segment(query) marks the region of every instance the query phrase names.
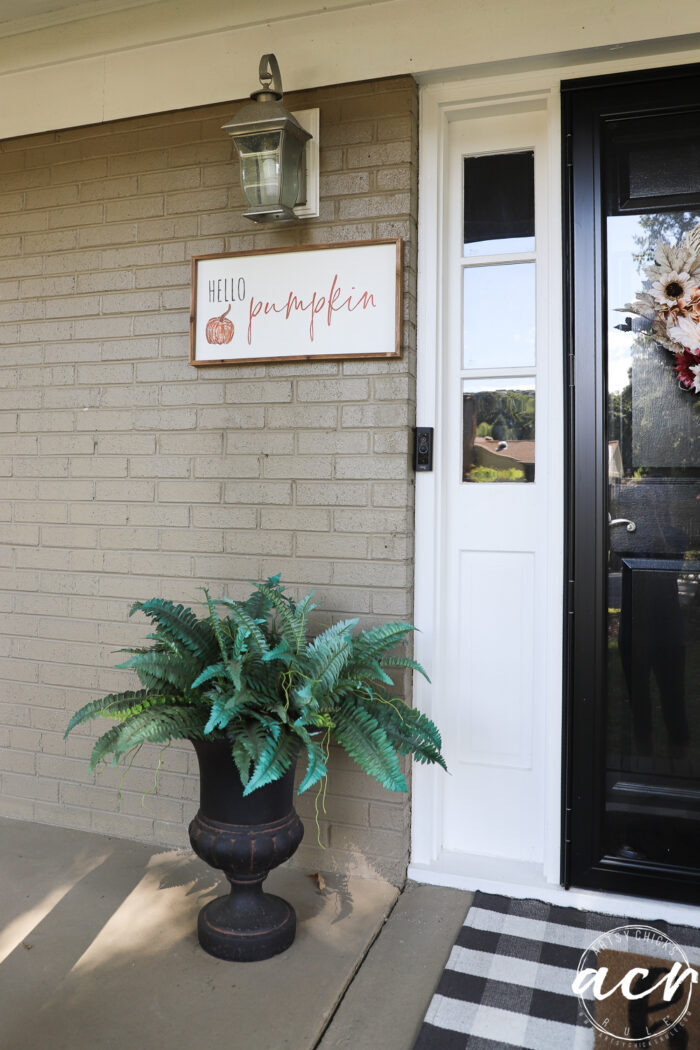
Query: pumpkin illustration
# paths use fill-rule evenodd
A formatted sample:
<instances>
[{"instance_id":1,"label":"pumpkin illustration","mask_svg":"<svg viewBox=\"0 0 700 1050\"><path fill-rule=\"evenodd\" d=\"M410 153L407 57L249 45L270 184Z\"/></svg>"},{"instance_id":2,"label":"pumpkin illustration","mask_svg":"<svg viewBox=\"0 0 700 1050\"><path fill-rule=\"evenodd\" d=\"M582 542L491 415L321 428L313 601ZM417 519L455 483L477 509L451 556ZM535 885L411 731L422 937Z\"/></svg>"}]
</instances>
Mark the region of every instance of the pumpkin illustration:
<instances>
[{"instance_id":1,"label":"pumpkin illustration","mask_svg":"<svg viewBox=\"0 0 700 1050\"><path fill-rule=\"evenodd\" d=\"M208 343L213 344L221 344L230 343L234 334L234 323L226 317L232 307L230 303L225 312L218 317L211 318L206 325L206 338Z\"/></svg>"}]
</instances>

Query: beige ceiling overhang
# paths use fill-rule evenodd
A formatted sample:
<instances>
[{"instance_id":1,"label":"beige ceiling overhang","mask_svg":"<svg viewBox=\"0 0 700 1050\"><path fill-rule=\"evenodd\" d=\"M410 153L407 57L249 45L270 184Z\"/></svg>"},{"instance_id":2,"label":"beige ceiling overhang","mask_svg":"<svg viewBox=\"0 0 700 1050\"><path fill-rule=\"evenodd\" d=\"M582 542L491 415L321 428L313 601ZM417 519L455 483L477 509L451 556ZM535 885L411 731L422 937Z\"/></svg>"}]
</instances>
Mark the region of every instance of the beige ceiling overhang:
<instances>
[{"instance_id":1,"label":"beige ceiling overhang","mask_svg":"<svg viewBox=\"0 0 700 1050\"><path fill-rule=\"evenodd\" d=\"M502 63L530 63L549 56L591 56L603 59L663 50L688 51L700 42L700 6L685 7L681 37L671 37L667 11L654 0L531 0L502 0L496 6L489 0L293 0L119 0L85 0L76 4L59 0L0 0L0 138L242 98L256 87L258 57L269 50L277 53L286 91L408 73L496 72Z\"/></svg>"}]
</instances>

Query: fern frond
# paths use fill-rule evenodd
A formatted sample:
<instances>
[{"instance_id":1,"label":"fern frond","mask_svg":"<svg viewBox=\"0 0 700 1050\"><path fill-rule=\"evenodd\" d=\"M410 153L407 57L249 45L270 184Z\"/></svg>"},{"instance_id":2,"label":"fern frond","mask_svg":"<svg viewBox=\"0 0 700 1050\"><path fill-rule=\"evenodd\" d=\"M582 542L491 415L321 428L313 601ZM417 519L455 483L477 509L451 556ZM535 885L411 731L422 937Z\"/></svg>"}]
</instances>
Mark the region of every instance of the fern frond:
<instances>
[{"instance_id":1,"label":"fern frond","mask_svg":"<svg viewBox=\"0 0 700 1050\"><path fill-rule=\"evenodd\" d=\"M180 692L189 692L191 684L199 669L201 663L188 653L183 653L178 656L158 651L150 651L133 656L128 660L116 666L120 668L134 670L143 684L152 687L164 685L173 687Z\"/></svg>"},{"instance_id":2,"label":"fern frond","mask_svg":"<svg viewBox=\"0 0 700 1050\"><path fill-rule=\"evenodd\" d=\"M208 590L204 587L204 592L209 612L209 620L219 648L222 657L225 661L227 657L227 648L221 622L214 602L211 598Z\"/></svg>"},{"instance_id":3,"label":"fern frond","mask_svg":"<svg viewBox=\"0 0 700 1050\"><path fill-rule=\"evenodd\" d=\"M121 731L113 749L115 763L125 753L135 747L145 743L163 743L175 739L204 739L204 729L200 710L193 707L172 705L156 711L148 710L136 715L119 726Z\"/></svg>"},{"instance_id":4,"label":"fern frond","mask_svg":"<svg viewBox=\"0 0 700 1050\"><path fill-rule=\"evenodd\" d=\"M294 654L298 654L306 640L306 619L309 608L311 595L306 595L304 607L300 613L290 600L282 594L280 589L257 583L255 587L267 598L277 615L277 626L280 634Z\"/></svg>"},{"instance_id":5,"label":"fern frond","mask_svg":"<svg viewBox=\"0 0 700 1050\"><path fill-rule=\"evenodd\" d=\"M199 620L191 609L163 599L154 598L147 601L134 603L129 614L140 611L158 624L159 633L174 642L179 649L183 648L200 659L206 659L211 652L212 631L206 621Z\"/></svg>"},{"instance_id":6,"label":"fern frond","mask_svg":"<svg viewBox=\"0 0 700 1050\"><path fill-rule=\"evenodd\" d=\"M412 658L399 656L388 656L381 658L380 663L382 667L393 666L411 669L418 672L430 683L430 679L427 673L420 663Z\"/></svg>"},{"instance_id":7,"label":"fern frond","mask_svg":"<svg viewBox=\"0 0 700 1050\"><path fill-rule=\"evenodd\" d=\"M100 761L105 760L108 755L112 752L116 746L123 727L120 723L110 728L106 733L99 737L94 746L91 755L89 766L89 772L93 772Z\"/></svg>"},{"instance_id":8,"label":"fern frond","mask_svg":"<svg viewBox=\"0 0 700 1050\"><path fill-rule=\"evenodd\" d=\"M324 692L328 693L333 689L341 673L352 656L352 645L351 630L358 623L357 618L337 623L318 635L307 648L300 663L305 674L314 681L319 682Z\"/></svg>"},{"instance_id":9,"label":"fern frond","mask_svg":"<svg viewBox=\"0 0 700 1050\"><path fill-rule=\"evenodd\" d=\"M402 642L408 633L416 629L413 625L401 622L395 622L387 624L379 625L361 632L354 640L353 648L355 658L359 663L373 659L393 648Z\"/></svg>"},{"instance_id":10,"label":"fern frond","mask_svg":"<svg viewBox=\"0 0 700 1050\"><path fill-rule=\"evenodd\" d=\"M240 777L243 788L247 785L250 777L251 757L241 740L237 739L232 746L232 756Z\"/></svg>"},{"instance_id":11,"label":"fern frond","mask_svg":"<svg viewBox=\"0 0 700 1050\"><path fill-rule=\"evenodd\" d=\"M232 693L228 692L220 693L214 697L210 715L204 729L206 735L218 728L225 729L235 716L240 715L244 709L256 703L256 697L251 693L245 690L240 690Z\"/></svg>"},{"instance_id":12,"label":"fern frond","mask_svg":"<svg viewBox=\"0 0 700 1050\"><path fill-rule=\"evenodd\" d=\"M305 743L307 758L307 765L305 775L298 788L298 794L302 793L323 779L327 774L327 770L324 751L320 745L309 737Z\"/></svg>"},{"instance_id":13,"label":"fern frond","mask_svg":"<svg viewBox=\"0 0 700 1050\"><path fill-rule=\"evenodd\" d=\"M171 695L164 695L153 693L137 703L127 700L122 703L112 706L108 710L103 713L103 717L115 718L118 721L124 721L132 716L150 708L167 704L186 703L187 701L183 698Z\"/></svg>"},{"instance_id":14,"label":"fern frond","mask_svg":"<svg viewBox=\"0 0 700 1050\"><path fill-rule=\"evenodd\" d=\"M209 666L192 682L190 687L192 691L196 690L207 682L214 678L223 677L227 677L227 667L225 663L221 662Z\"/></svg>"},{"instance_id":15,"label":"fern frond","mask_svg":"<svg viewBox=\"0 0 700 1050\"><path fill-rule=\"evenodd\" d=\"M363 707L349 703L343 703L334 713L334 734L337 741L365 772L374 777L385 787L390 790L407 791L407 785L400 768L397 756L384 730L373 716Z\"/></svg>"},{"instance_id":16,"label":"fern frond","mask_svg":"<svg viewBox=\"0 0 700 1050\"><path fill-rule=\"evenodd\" d=\"M418 763L433 763L447 769L444 759L441 754L441 738L436 726L428 717L415 709L410 708L398 698L380 702L357 701L361 706L375 717L384 730L391 744L399 754L414 754Z\"/></svg>"},{"instance_id":17,"label":"fern frond","mask_svg":"<svg viewBox=\"0 0 700 1050\"><path fill-rule=\"evenodd\" d=\"M272 603L265 593L258 589L254 581L248 581L256 588L246 601L242 604L247 613L254 619L266 619L272 607ZM281 573L268 578L265 585L268 591L275 590L280 594L284 591L284 587L280 584L281 577Z\"/></svg>"},{"instance_id":18,"label":"fern frond","mask_svg":"<svg viewBox=\"0 0 700 1050\"><path fill-rule=\"evenodd\" d=\"M241 725L229 726L227 735L234 740L235 744L241 746L249 756L253 763L257 763L268 740L266 729L259 721L251 721Z\"/></svg>"},{"instance_id":19,"label":"fern frond","mask_svg":"<svg viewBox=\"0 0 700 1050\"><path fill-rule=\"evenodd\" d=\"M282 637L277 645L262 658L264 662L269 663L275 660L281 660L288 668L294 655L294 651L292 650L284 637Z\"/></svg>"},{"instance_id":20,"label":"fern frond","mask_svg":"<svg viewBox=\"0 0 700 1050\"><path fill-rule=\"evenodd\" d=\"M71 718L64 734L64 740L74 727L86 721L102 715L109 716L110 710L125 702L137 704L152 695L150 690L144 689L136 691L127 691L108 695L102 698L91 701L78 710Z\"/></svg>"},{"instance_id":21,"label":"fern frond","mask_svg":"<svg viewBox=\"0 0 700 1050\"><path fill-rule=\"evenodd\" d=\"M250 779L243 792L244 798L257 788L262 787L282 777L297 759L298 745L292 736L281 731L279 725L270 725L269 738L254 768Z\"/></svg>"},{"instance_id":22,"label":"fern frond","mask_svg":"<svg viewBox=\"0 0 700 1050\"><path fill-rule=\"evenodd\" d=\"M383 670L378 660L374 659L366 660L364 667L365 676L370 680L374 680L393 687L394 683L390 676Z\"/></svg>"},{"instance_id":23,"label":"fern frond","mask_svg":"<svg viewBox=\"0 0 700 1050\"><path fill-rule=\"evenodd\" d=\"M243 606L227 598L218 599L218 604L223 604L230 610L229 618L234 621L236 627L245 629L248 633L249 646L259 657L263 657L269 650L268 643L261 629L259 620L252 617Z\"/></svg>"},{"instance_id":24,"label":"fern frond","mask_svg":"<svg viewBox=\"0 0 700 1050\"><path fill-rule=\"evenodd\" d=\"M312 603L313 591L301 598L297 604L291 603L297 623L299 632L302 639L302 644L301 648L306 641L306 637L308 621L308 617L313 610L319 607L317 603Z\"/></svg>"}]
</instances>

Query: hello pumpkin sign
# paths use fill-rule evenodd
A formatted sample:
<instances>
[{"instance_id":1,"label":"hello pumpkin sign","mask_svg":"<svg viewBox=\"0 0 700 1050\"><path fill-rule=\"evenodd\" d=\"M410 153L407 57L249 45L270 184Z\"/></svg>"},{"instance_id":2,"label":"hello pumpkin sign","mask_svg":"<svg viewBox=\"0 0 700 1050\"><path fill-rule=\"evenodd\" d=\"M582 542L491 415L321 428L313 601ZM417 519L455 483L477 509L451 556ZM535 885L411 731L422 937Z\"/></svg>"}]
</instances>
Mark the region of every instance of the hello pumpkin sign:
<instances>
[{"instance_id":1,"label":"hello pumpkin sign","mask_svg":"<svg viewBox=\"0 0 700 1050\"><path fill-rule=\"evenodd\" d=\"M190 334L190 363L195 366L304 360L385 357L401 356L401 239L199 256L192 259Z\"/></svg>"}]
</instances>

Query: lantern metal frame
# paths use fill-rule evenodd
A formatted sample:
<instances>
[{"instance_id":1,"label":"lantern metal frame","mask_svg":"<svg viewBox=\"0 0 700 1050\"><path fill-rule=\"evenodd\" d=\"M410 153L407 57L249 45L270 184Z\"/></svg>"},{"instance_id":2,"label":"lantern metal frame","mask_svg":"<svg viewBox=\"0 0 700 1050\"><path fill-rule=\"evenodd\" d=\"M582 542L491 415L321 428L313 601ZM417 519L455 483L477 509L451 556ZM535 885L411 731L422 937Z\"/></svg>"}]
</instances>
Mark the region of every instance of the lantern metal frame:
<instances>
[{"instance_id":1,"label":"lantern metal frame","mask_svg":"<svg viewBox=\"0 0 700 1050\"><path fill-rule=\"evenodd\" d=\"M259 67L259 77L262 87L250 95L251 102L242 107L233 119L221 128L233 139L241 161L241 180L243 191L250 206L243 216L255 222L269 222L298 219L293 209L298 199L305 200L304 171L304 153L306 143L313 137L282 104L283 97L281 75L275 55L270 53L262 56ZM259 149L266 139L267 149Z\"/></svg>"}]
</instances>

